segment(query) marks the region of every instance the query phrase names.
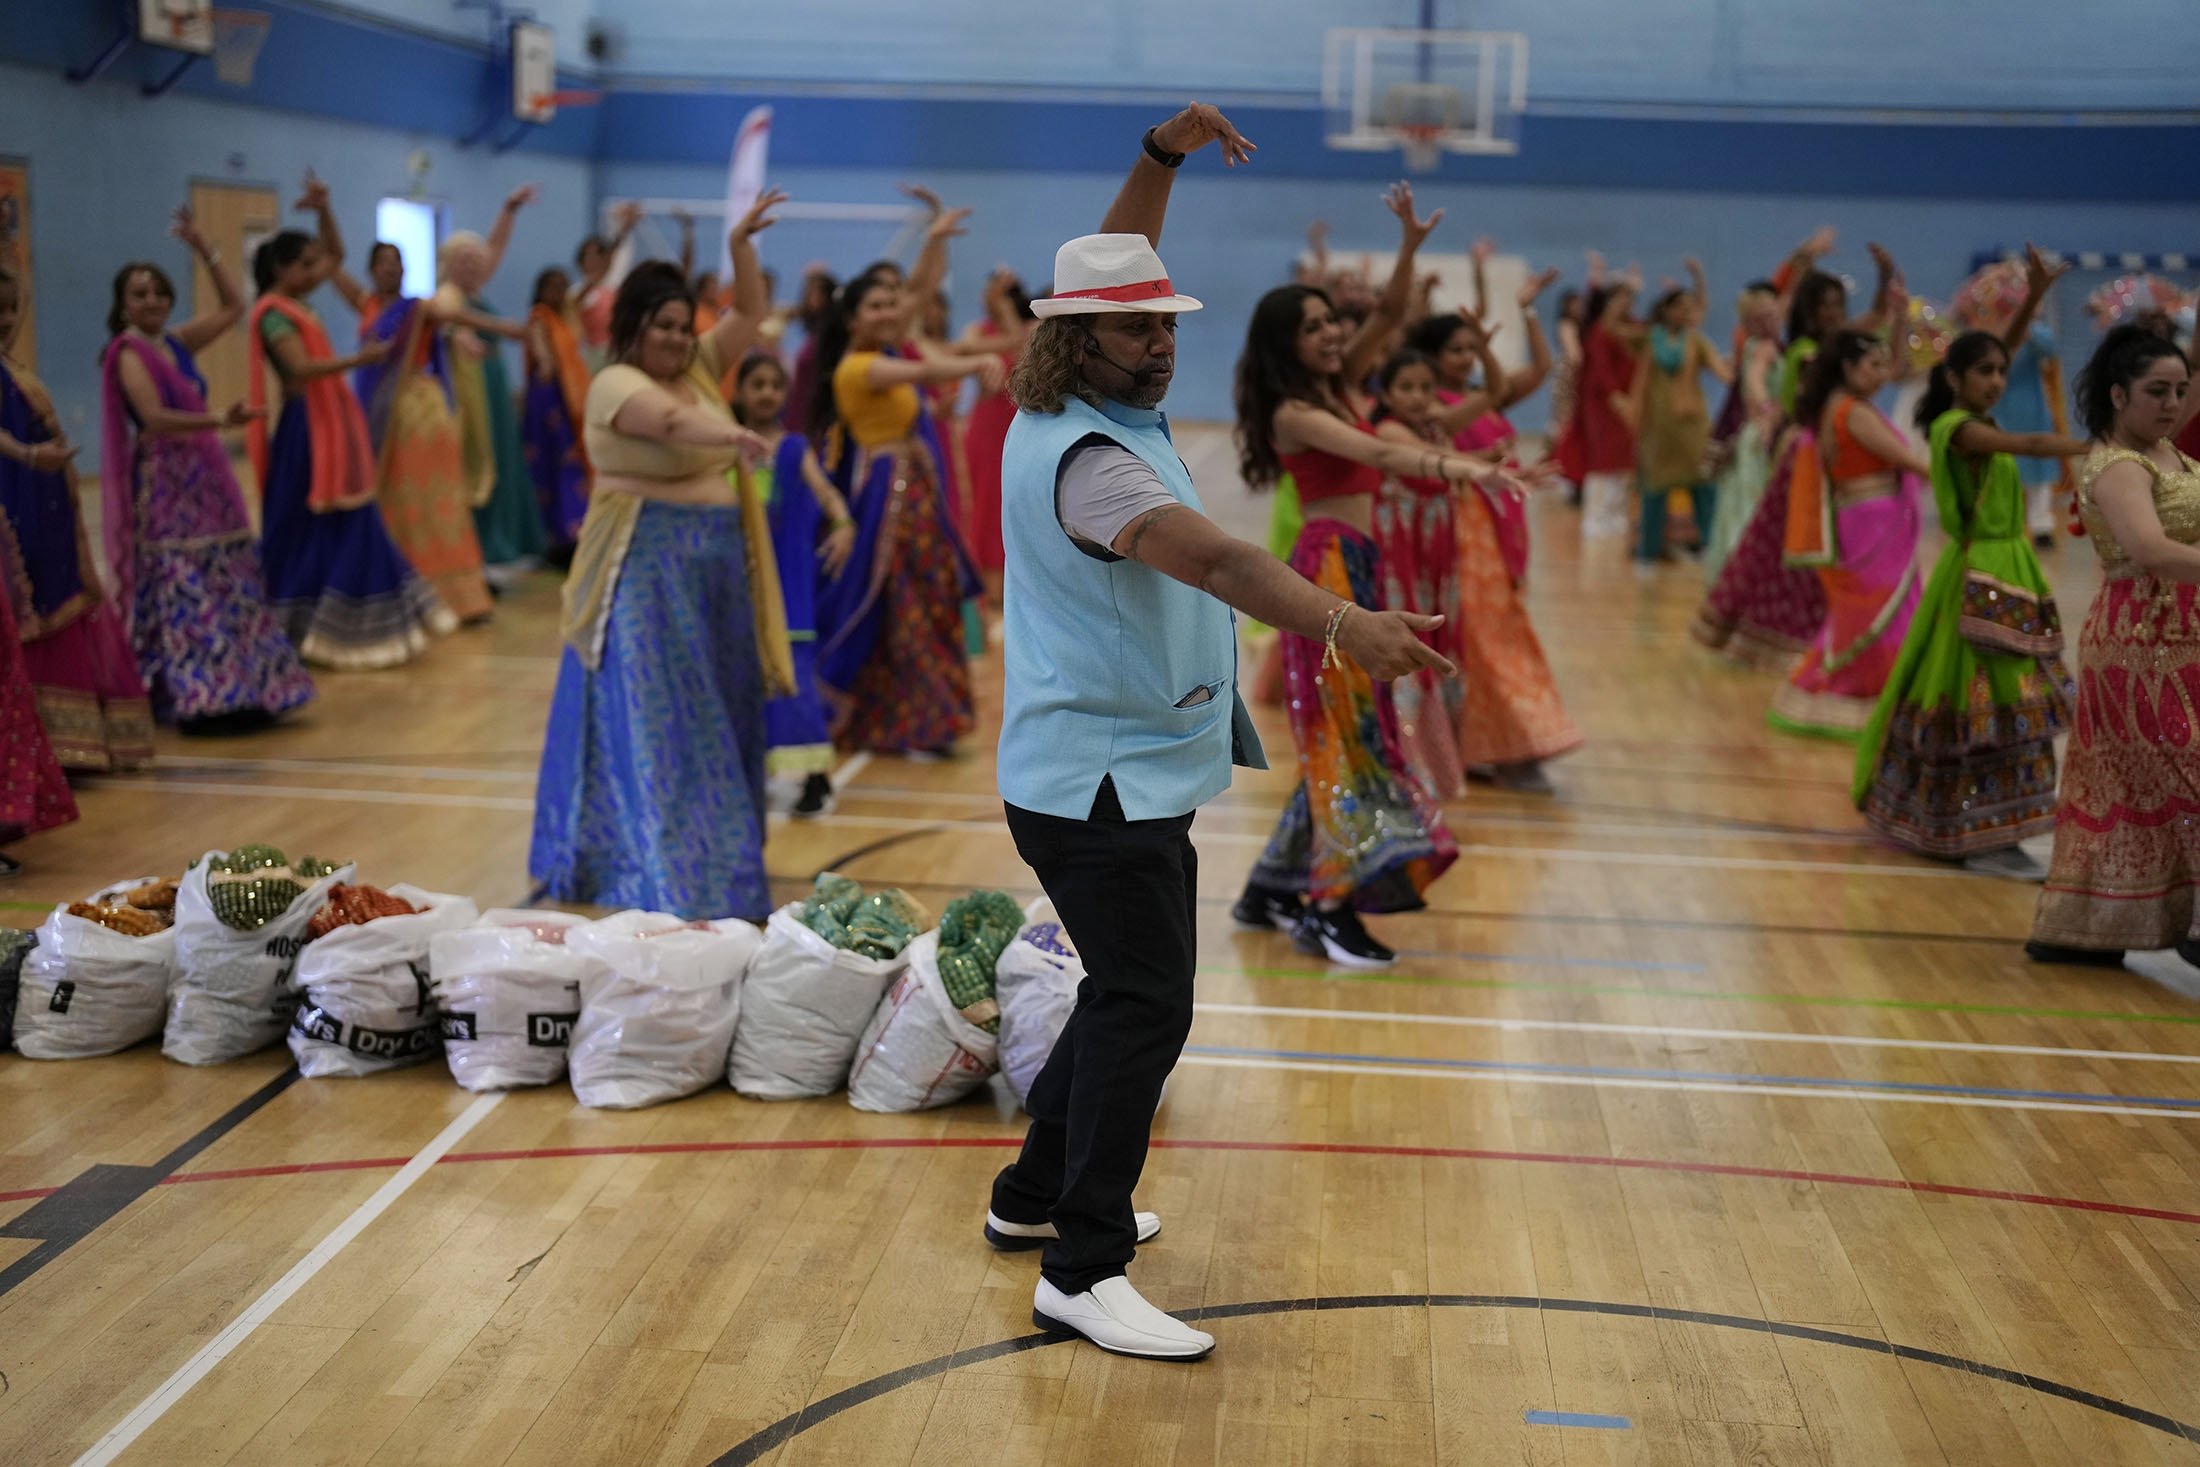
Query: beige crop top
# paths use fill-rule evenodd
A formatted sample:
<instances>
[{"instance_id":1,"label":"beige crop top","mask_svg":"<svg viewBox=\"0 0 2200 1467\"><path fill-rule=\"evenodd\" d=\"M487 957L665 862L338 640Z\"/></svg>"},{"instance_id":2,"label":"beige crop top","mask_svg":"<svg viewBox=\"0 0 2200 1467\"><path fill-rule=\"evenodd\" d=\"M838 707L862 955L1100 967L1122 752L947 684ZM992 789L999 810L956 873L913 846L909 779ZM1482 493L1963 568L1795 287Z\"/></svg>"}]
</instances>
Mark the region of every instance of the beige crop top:
<instances>
[{"instance_id":1,"label":"beige crop top","mask_svg":"<svg viewBox=\"0 0 2200 1467\"><path fill-rule=\"evenodd\" d=\"M641 438L619 432L611 426L616 414L637 392L661 385L637 367L620 363L604 367L591 381L585 404L584 440L590 463L597 474L674 481L733 466L738 456L732 447L708 447ZM719 395L718 383L724 374L710 338L698 342L698 351L686 379L699 406L731 423L732 413Z\"/></svg>"},{"instance_id":2,"label":"beige crop top","mask_svg":"<svg viewBox=\"0 0 2200 1467\"><path fill-rule=\"evenodd\" d=\"M2130 461L2142 464L2153 478L2153 502L2164 531L2171 540L2184 544L2200 544L2200 465L2179 451L2181 471L2168 472L2139 453L2123 448L2096 447L2078 474L2078 498L2081 521L2108 575L2129 574L2132 564L2114 538L2112 531L2094 501L2093 488L2101 473L2116 463Z\"/></svg>"}]
</instances>

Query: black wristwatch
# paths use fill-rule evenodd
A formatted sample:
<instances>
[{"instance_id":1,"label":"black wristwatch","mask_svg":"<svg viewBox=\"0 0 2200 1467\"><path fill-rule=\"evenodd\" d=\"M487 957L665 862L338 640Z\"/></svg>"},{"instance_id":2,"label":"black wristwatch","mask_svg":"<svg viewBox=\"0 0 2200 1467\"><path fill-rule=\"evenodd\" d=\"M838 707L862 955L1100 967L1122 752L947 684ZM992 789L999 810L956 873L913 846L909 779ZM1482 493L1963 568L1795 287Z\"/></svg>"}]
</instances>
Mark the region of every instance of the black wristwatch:
<instances>
[{"instance_id":1,"label":"black wristwatch","mask_svg":"<svg viewBox=\"0 0 2200 1467\"><path fill-rule=\"evenodd\" d=\"M1148 128L1142 139L1142 145L1147 156L1163 167L1174 169L1181 165L1186 155L1179 152L1171 152L1160 147L1156 141L1157 126Z\"/></svg>"}]
</instances>

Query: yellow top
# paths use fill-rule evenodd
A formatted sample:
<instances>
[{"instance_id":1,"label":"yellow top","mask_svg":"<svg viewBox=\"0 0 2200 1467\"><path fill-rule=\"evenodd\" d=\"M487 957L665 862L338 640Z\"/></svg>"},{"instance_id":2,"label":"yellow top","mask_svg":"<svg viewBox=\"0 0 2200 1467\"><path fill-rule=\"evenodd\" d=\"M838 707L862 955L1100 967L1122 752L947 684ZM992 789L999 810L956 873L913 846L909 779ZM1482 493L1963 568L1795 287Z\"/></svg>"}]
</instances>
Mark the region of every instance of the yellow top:
<instances>
[{"instance_id":1,"label":"yellow top","mask_svg":"<svg viewBox=\"0 0 2200 1467\"><path fill-rule=\"evenodd\" d=\"M735 489L756 638L767 697L792 695L795 684L782 590L767 515L753 475L738 471L737 451L668 444L618 433L609 426L619 407L639 389L658 384L638 369L616 364L599 372L590 388L586 408L588 449L595 472L669 480L685 478L713 469L726 470ZM644 501L634 493L599 490L592 493L562 594L564 639L591 672L599 667L610 611ZM718 397L717 381L723 371L706 337L687 376L701 405L732 420L728 405Z\"/></svg>"},{"instance_id":2,"label":"yellow top","mask_svg":"<svg viewBox=\"0 0 2200 1467\"><path fill-rule=\"evenodd\" d=\"M686 479L707 471L732 466L738 455L729 447L707 447L640 438L618 432L611 424L620 408L640 391L661 385L638 368L620 362L601 369L591 383L584 406L584 446L596 474L668 480ZM710 337L702 338L687 377L699 407L731 423L731 410L719 394L718 381L725 375Z\"/></svg>"},{"instance_id":3,"label":"yellow top","mask_svg":"<svg viewBox=\"0 0 2200 1467\"><path fill-rule=\"evenodd\" d=\"M2129 449L2097 447L2085 462L2078 476L2078 500L2081 519L2107 574L2129 574L2132 563L2117 542L2107 522L2094 502L2093 488L2101 473L2116 462L2131 461L2142 464L2153 478L2153 505L2168 538L2183 544L2200 544L2200 466L2179 451L2180 471L2168 472L2141 454Z\"/></svg>"},{"instance_id":4,"label":"yellow top","mask_svg":"<svg viewBox=\"0 0 2200 1467\"><path fill-rule=\"evenodd\" d=\"M883 354L876 352L849 352L837 366L833 378L833 388L840 421L856 444L867 449L907 439L919 413L919 395L915 384L905 383L880 390L869 385L868 367Z\"/></svg>"}]
</instances>

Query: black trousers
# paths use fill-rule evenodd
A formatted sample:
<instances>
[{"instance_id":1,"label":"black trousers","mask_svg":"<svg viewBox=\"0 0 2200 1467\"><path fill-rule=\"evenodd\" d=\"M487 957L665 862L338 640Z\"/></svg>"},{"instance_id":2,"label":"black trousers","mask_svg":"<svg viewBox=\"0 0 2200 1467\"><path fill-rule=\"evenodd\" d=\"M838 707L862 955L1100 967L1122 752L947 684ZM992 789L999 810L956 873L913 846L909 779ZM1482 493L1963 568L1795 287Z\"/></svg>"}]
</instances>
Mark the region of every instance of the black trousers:
<instances>
[{"instance_id":1,"label":"black trousers","mask_svg":"<svg viewBox=\"0 0 2200 1467\"><path fill-rule=\"evenodd\" d=\"M1032 1119L1019 1159L999 1175L993 1188L992 1210L1006 1221L1029 1224L1052 1220L1059 1235L1042 1254L1042 1272L1057 1288L1074 1295L1124 1271L1134 1255L1133 1191L1142 1171L1163 1083L1177 1061L1191 1026L1195 961L1196 854L1189 838L1192 815L1145 821L1126 821L1111 780L1104 780L1088 821L1068 820L1006 805L1006 819L1020 854L1037 876L1088 971L1065 1029L1033 1084L1025 1106Z\"/></svg>"}]
</instances>

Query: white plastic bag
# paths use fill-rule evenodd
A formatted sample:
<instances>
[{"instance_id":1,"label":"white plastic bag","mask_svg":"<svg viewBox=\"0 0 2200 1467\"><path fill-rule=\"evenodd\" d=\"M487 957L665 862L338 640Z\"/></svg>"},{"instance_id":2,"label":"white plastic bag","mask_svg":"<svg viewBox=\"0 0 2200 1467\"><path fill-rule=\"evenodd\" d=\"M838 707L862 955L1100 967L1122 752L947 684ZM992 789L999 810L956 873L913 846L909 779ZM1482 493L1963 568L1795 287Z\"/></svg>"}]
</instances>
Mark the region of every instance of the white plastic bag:
<instances>
[{"instance_id":1,"label":"white plastic bag","mask_svg":"<svg viewBox=\"0 0 2200 1467\"><path fill-rule=\"evenodd\" d=\"M1003 952L996 966L997 995L1002 1014L998 1043L1000 1067L1019 1103L1027 1100L1032 1082L1046 1062L1075 1005L1078 987L1085 977L1085 969L1058 922L1050 919L1029 924Z\"/></svg>"},{"instance_id":2,"label":"white plastic bag","mask_svg":"<svg viewBox=\"0 0 2200 1467\"><path fill-rule=\"evenodd\" d=\"M938 930L917 938L907 950L908 966L884 997L861 1039L848 1084L850 1103L857 1109L876 1112L911 1112L955 1103L980 1087L997 1068L996 1036L968 1022L950 1001L937 970Z\"/></svg>"},{"instance_id":3,"label":"white plastic bag","mask_svg":"<svg viewBox=\"0 0 2200 1467\"><path fill-rule=\"evenodd\" d=\"M23 958L15 1009L15 1047L26 1057L44 1059L86 1058L119 1052L158 1034L175 977L176 933L172 928L144 937L130 937L58 907L37 930L37 945ZM146 877L116 884L91 898L98 905L155 879Z\"/></svg>"},{"instance_id":4,"label":"white plastic bag","mask_svg":"<svg viewBox=\"0 0 2200 1467\"><path fill-rule=\"evenodd\" d=\"M454 1081L469 1092L547 1085L565 1077L571 1035L579 1015L583 982L597 987L609 974L598 958L566 947L565 936L587 919L561 912L501 908L484 914L473 928L437 934L430 946L430 979L439 1006L446 1058Z\"/></svg>"},{"instance_id":5,"label":"white plastic bag","mask_svg":"<svg viewBox=\"0 0 2200 1467\"><path fill-rule=\"evenodd\" d=\"M428 954L433 937L472 924L479 912L472 900L399 884L387 890L420 910L340 927L311 942L298 957L295 977L301 997L287 1040L303 1077L360 1076L421 1063L433 1057L441 1047L439 1023L429 981Z\"/></svg>"},{"instance_id":6,"label":"white plastic bag","mask_svg":"<svg viewBox=\"0 0 2200 1467\"><path fill-rule=\"evenodd\" d=\"M792 904L771 914L762 944L743 986L729 1075L733 1087L749 1098L769 1100L828 1095L845 1084L859 1043L888 987L906 966L906 954L883 961L840 949L799 921L800 904Z\"/></svg>"},{"instance_id":7,"label":"white plastic bag","mask_svg":"<svg viewBox=\"0 0 2200 1467\"><path fill-rule=\"evenodd\" d=\"M568 930L567 947L601 962L601 973L583 981L581 1013L573 1031L568 1065L575 1096L586 1106L617 1109L637 1108L694 1094L720 1082L727 1072L742 980L763 939L758 927L735 918L697 925L663 913L628 911Z\"/></svg>"},{"instance_id":8,"label":"white plastic bag","mask_svg":"<svg viewBox=\"0 0 2200 1467\"><path fill-rule=\"evenodd\" d=\"M335 884L352 882L356 868L350 865L309 884L281 915L256 930L241 931L225 925L210 906L207 887L210 863L227 853L212 850L185 874L177 897L175 926L177 977L170 999L162 1052L173 1060L192 1065L216 1064L242 1057L280 1041L289 1028L297 997L292 974L309 926Z\"/></svg>"}]
</instances>

